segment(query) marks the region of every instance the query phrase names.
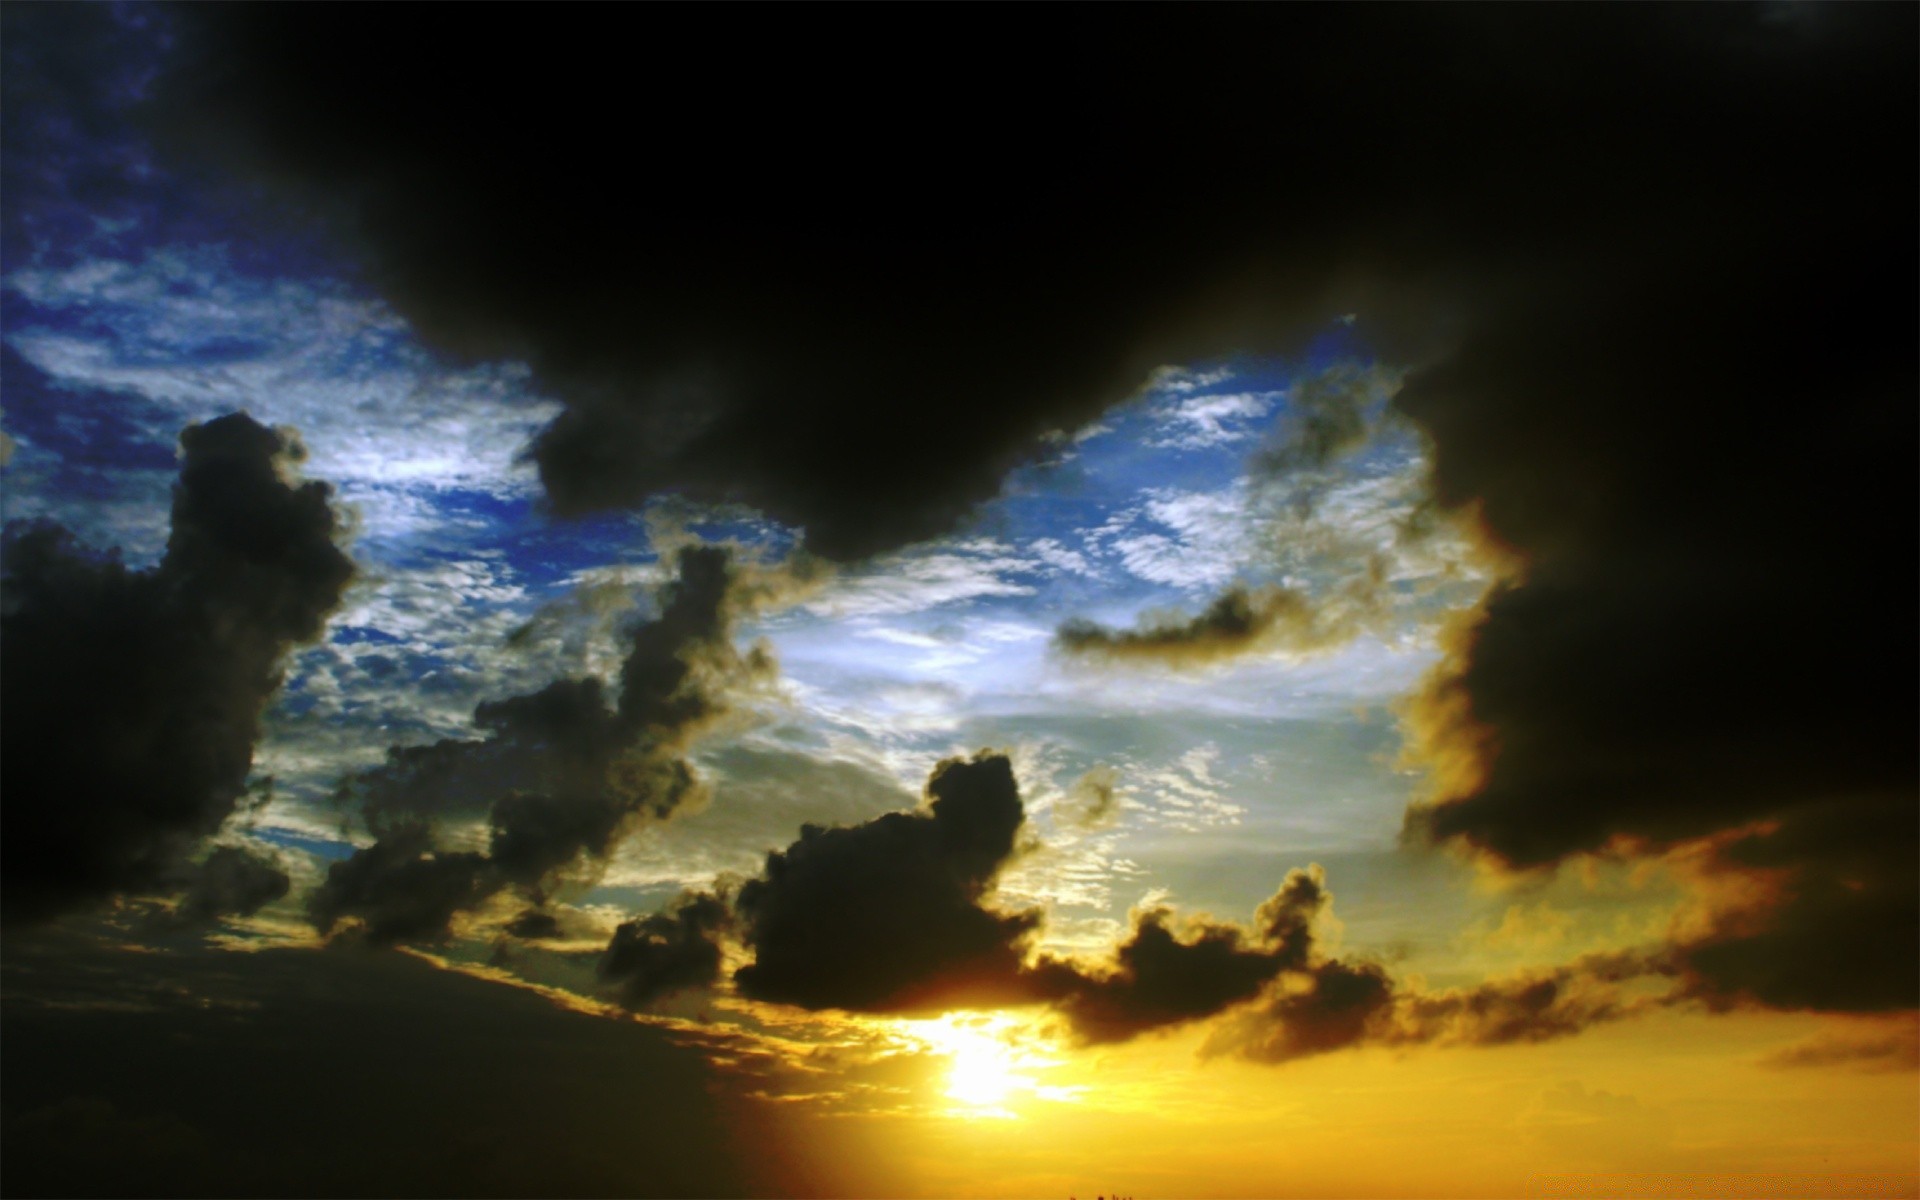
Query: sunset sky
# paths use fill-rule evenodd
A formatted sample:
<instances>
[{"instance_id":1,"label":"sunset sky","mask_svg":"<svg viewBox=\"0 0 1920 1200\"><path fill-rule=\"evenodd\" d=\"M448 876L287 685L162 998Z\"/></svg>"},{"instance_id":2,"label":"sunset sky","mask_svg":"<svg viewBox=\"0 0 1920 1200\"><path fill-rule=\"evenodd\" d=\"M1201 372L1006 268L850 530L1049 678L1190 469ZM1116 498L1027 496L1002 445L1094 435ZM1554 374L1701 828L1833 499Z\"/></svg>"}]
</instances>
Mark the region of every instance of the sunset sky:
<instances>
[{"instance_id":1,"label":"sunset sky","mask_svg":"<svg viewBox=\"0 0 1920 1200\"><path fill-rule=\"evenodd\" d=\"M1910 5L685 9L8 3L0 14L0 485L5 486L0 837L1 1188L14 1195L1920 1196L1920 708L1916 703L1916 227L1920 12Z\"/></svg>"}]
</instances>

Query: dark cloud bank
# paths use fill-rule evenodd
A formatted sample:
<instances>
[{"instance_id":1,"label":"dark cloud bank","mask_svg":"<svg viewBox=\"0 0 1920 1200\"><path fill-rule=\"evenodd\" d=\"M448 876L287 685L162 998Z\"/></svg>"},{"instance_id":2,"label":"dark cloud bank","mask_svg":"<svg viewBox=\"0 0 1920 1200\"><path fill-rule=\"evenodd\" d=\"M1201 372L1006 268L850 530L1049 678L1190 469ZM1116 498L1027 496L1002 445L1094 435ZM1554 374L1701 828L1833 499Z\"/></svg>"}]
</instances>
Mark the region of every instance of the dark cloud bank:
<instances>
[{"instance_id":1,"label":"dark cloud bank","mask_svg":"<svg viewBox=\"0 0 1920 1200\"><path fill-rule=\"evenodd\" d=\"M1289 345L1347 311L1403 356L1516 327L1544 302L1574 330L1579 299L1668 331L1652 365L1719 358L1689 333L1719 327L1731 302L1796 335L1740 347L1816 347L1824 360L1875 336L1865 327L1838 344L1804 336L1797 310L1830 300L1886 335L1911 324L1849 303L1891 290L1909 307L1913 14L1898 8L1341 9L1091 10L1013 27L996 13L758 14L754 34L622 16L539 23L484 10L452 23L428 12L221 6L183 13L201 53L174 96L200 146L291 188L361 244L374 278L427 336L471 354L524 354L569 409L534 448L552 499L564 511L637 502L662 489L752 503L807 528L818 550L855 555L944 531L1050 430L1092 418L1162 362ZM1612 343L1605 323L1550 362L1560 381L1579 383L1594 348L1649 364L1645 349ZM1676 416L1748 411L1737 389L1717 383Z\"/></svg>"},{"instance_id":2,"label":"dark cloud bank","mask_svg":"<svg viewBox=\"0 0 1920 1200\"><path fill-rule=\"evenodd\" d=\"M7 1195L230 1196L694 1196L846 1192L805 1164L818 1155L803 1143L787 1144L771 1118L715 1073L698 1050L677 1045L660 1029L559 1009L539 994L450 972L403 955L336 947L326 951L266 950L242 956L178 942L154 947L133 971L110 939L59 928L10 937L5 962L6 1087L0 1102L0 1173Z\"/></svg>"},{"instance_id":3,"label":"dark cloud bank","mask_svg":"<svg viewBox=\"0 0 1920 1200\"><path fill-rule=\"evenodd\" d=\"M420 10L224 5L180 14L199 63L170 93L175 145L256 171L355 240L376 282L428 337L461 353L524 355L567 409L533 449L559 511L636 503L660 491L749 503L799 525L824 554L854 556L946 530L1055 430L1093 417L1159 365L1230 351L1285 350L1347 311L1385 358L1412 366L1396 402L1433 440L1438 501L1474 513L1525 570L1493 597L1414 712L1416 749L1445 770L1409 832L1525 869L1604 849L1646 851L1717 838L1707 869L1766 880L1774 901L1737 911L1681 958L1702 996L1832 1010L1911 1006L1919 995L1914 578L1916 12L1910 5L1297 7L1077 10L1012 31L994 12L863 11L855 38L818 12L758 13L755 38L550 22L495 9L450 22ZM1146 631L1148 643L1192 633L1212 652L1263 644L1290 610L1283 596L1228 595L1192 625ZM1067 634L1120 658L1166 648L1077 626Z\"/></svg>"},{"instance_id":4,"label":"dark cloud bank","mask_svg":"<svg viewBox=\"0 0 1920 1200\"><path fill-rule=\"evenodd\" d=\"M130 571L113 555L91 554L53 523L14 525L6 530L0 739L5 796L0 889L8 922L36 921L131 891L188 890L180 913L188 918L251 912L288 890L285 872L257 854L234 847L219 848L197 868L187 865L194 852L233 815L243 794L263 708L280 682L282 657L293 645L316 639L354 571L335 541L339 528L326 483L292 481L291 472L304 453L296 437L236 414L184 429L168 548L153 570Z\"/></svg>"}]
</instances>

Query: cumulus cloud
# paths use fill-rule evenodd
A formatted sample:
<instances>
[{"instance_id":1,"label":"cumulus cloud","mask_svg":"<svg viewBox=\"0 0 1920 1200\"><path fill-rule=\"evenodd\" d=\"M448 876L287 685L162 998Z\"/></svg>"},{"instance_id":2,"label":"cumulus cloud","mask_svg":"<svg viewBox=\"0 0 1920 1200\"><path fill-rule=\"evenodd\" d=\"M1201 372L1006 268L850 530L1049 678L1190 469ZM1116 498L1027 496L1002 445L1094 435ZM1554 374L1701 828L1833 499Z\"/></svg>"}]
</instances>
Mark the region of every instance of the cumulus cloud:
<instances>
[{"instance_id":1,"label":"cumulus cloud","mask_svg":"<svg viewBox=\"0 0 1920 1200\"><path fill-rule=\"evenodd\" d=\"M8 920L43 918L117 893L163 885L201 841L228 820L243 793L264 707L279 684L287 650L318 637L353 574L325 482L299 482L292 473L304 453L297 436L236 414L184 429L167 549L155 569L129 572L115 557L88 554L62 528L48 523L9 526L5 544L4 671L4 883L0 885ZM201 900L211 904L219 884L209 879ZM220 855L213 870L234 864Z\"/></svg>"},{"instance_id":2,"label":"cumulus cloud","mask_svg":"<svg viewBox=\"0 0 1920 1200\"><path fill-rule=\"evenodd\" d=\"M1000 1005L1047 1005L1084 1044L1115 1043L1192 1022L1222 1017L1205 1050L1274 1063L1362 1044L1501 1044L1569 1036L1596 1024L1690 998L1686 987L1633 991L1634 986L1681 974L1673 959L1657 951L1593 954L1555 968L1460 989L1436 990L1394 979L1379 963L1333 955L1324 946L1333 898L1319 864L1291 871L1246 925L1177 913L1161 903L1136 909L1125 935L1101 953L1072 957L1034 950L1045 914L993 905L1000 877L1023 849L1024 810L1011 760L986 750L972 758L943 760L929 777L924 807L841 827L803 826L798 841L768 855L764 870L734 892L686 892L666 910L621 924L600 958L599 976L630 1007L644 1007L675 991L715 985L731 942L750 960L732 974L736 989L750 998L818 1009L911 1013Z\"/></svg>"},{"instance_id":3,"label":"cumulus cloud","mask_svg":"<svg viewBox=\"0 0 1920 1200\"><path fill-rule=\"evenodd\" d=\"M926 807L915 812L889 813L861 825L833 828L803 826L799 841L768 856L763 875L742 884L737 898L742 940L754 956L733 978L743 994L813 1008L904 1011L1019 999L1022 945L1040 924L1038 912L1001 914L981 904L1014 850L1025 813L1010 761L1006 756L984 752L971 760L949 759L936 766L926 785Z\"/></svg>"},{"instance_id":4,"label":"cumulus cloud","mask_svg":"<svg viewBox=\"0 0 1920 1200\"><path fill-rule=\"evenodd\" d=\"M1162 906L1135 912L1129 935L1114 949L1111 964L1091 967L1055 958L1043 958L1031 969L1032 985L1067 1017L1079 1037L1090 1042L1123 1041L1150 1030L1212 1016L1259 993L1279 972L1304 968L1312 944L1311 925L1328 902L1323 872L1318 867L1290 872L1279 890L1260 907L1253 931L1225 923L1193 919L1176 931L1174 915Z\"/></svg>"},{"instance_id":5,"label":"cumulus cloud","mask_svg":"<svg viewBox=\"0 0 1920 1200\"><path fill-rule=\"evenodd\" d=\"M676 991L713 985L720 977L723 958L719 935L732 925L733 915L724 894L686 892L668 910L619 924L597 966L598 977L613 987L622 1003L638 1009Z\"/></svg>"},{"instance_id":6,"label":"cumulus cloud","mask_svg":"<svg viewBox=\"0 0 1920 1200\"><path fill-rule=\"evenodd\" d=\"M286 896L291 888L291 878L276 854L247 847L227 845L215 847L193 870L175 915L188 923L206 923L224 916L250 916L269 904Z\"/></svg>"},{"instance_id":7,"label":"cumulus cloud","mask_svg":"<svg viewBox=\"0 0 1920 1200\"><path fill-rule=\"evenodd\" d=\"M632 627L620 669L617 701L597 677L561 679L538 691L478 705L473 721L487 736L390 749L386 763L343 780L338 795L379 840L332 868L310 902L315 922L324 932L351 917L376 941L443 936L452 917L511 887L537 900L571 873L597 873L626 833L641 822L663 820L704 800L707 790L685 755L696 738L730 711L734 691L772 676L774 665L764 645L741 650L732 639L740 615L789 593L779 571L739 563L726 547L687 545L673 554L674 576L659 588L657 613ZM485 851L441 849L433 827L450 819L485 820Z\"/></svg>"}]
</instances>

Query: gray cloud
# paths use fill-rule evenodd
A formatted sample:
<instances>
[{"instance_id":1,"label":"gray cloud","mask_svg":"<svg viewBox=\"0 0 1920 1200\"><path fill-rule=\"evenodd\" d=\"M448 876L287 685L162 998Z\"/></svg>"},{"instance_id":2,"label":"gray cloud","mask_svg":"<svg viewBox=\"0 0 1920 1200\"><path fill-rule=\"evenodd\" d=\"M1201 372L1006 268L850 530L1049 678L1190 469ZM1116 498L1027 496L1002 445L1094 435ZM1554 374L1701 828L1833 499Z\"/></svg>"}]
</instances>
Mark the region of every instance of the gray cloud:
<instances>
[{"instance_id":1,"label":"gray cloud","mask_svg":"<svg viewBox=\"0 0 1920 1200\"><path fill-rule=\"evenodd\" d=\"M980 903L1014 850L1025 814L1010 762L1004 755L983 752L971 760L949 759L936 766L926 786L927 807L912 813L889 813L852 827L803 826L799 841L768 856L764 874L741 885L737 900L742 940L755 957L733 977L740 990L750 996L816 1008L901 1011L1018 999L1024 994L1019 977L1023 942L1038 928L1038 913L1001 914Z\"/></svg>"},{"instance_id":2,"label":"gray cloud","mask_svg":"<svg viewBox=\"0 0 1920 1200\"><path fill-rule=\"evenodd\" d=\"M406 955L365 953L353 948L222 952L182 935L163 943L167 953L128 953L109 929L61 938L44 928L9 935L1 1012L7 1031L2 1139L8 1192L26 1195L326 1196L383 1195L682 1196L789 1193L800 1184L784 1165L746 1162L735 1139L772 1118L726 1075L655 1028L567 1010L535 992L436 968Z\"/></svg>"},{"instance_id":3,"label":"gray cloud","mask_svg":"<svg viewBox=\"0 0 1920 1200\"><path fill-rule=\"evenodd\" d=\"M622 1003L639 1009L672 992L713 985L720 977L723 956L718 936L733 925L733 914L723 894L689 892L678 898L667 910L618 925L597 967L598 978L614 987Z\"/></svg>"},{"instance_id":4,"label":"gray cloud","mask_svg":"<svg viewBox=\"0 0 1920 1200\"><path fill-rule=\"evenodd\" d=\"M380 840L330 870L310 902L315 922L324 932L350 917L378 941L444 936L452 917L507 889L518 889L537 902L569 873L596 872L627 832L641 822L664 820L704 799L705 788L684 756L695 738L730 710L729 690L769 676L775 668L763 647L740 651L731 640L734 622L749 605L770 602L782 586L779 573L745 568L725 548L689 545L672 556L676 575L660 588L658 612L631 630L616 703L610 705L598 678L563 679L533 693L480 704L473 719L489 736L390 749L387 763L344 780L339 798L357 811ZM484 813L488 832L486 852L440 850L432 829L435 818Z\"/></svg>"},{"instance_id":5,"label":"gray cloud","mask_svg":"<svg viewBox=\"0 0 1920 1200\"><path fill-rule=\"evenodd\" d=\"M175 912L179 919L192 923L207 923L227 915L250 916L269 904L286 896L291 888L291 878L277 856L246 847L217 845L192 871L185 892Z\"/></svg>"},{"instance_id":6,"label":"gray cloud","mask_svg":"<svg viewBox=\"0 0 1920 1200\"><path fill-rule=\"evenodd\" d=\"M1081 618L1070 619L1056 630L1054 646L1078 658L1130 664L1150 663L1181 668L1201 667L1260 651L1305 654L1333 649L1379 623L1389 606L1383 563L1376 560L1364 574L1351 578L1331 595L1317 597L1294 587L1233 585L1193 616L1162 614L1149 616L1133 629L1116 630Z\"/></svg>"},{"instance_id":7,"label":"gray cloud","mask_svg":"<svg viewBox=\"0 0 1920 1200\"><path fill-rule=\"evenodd\" d=\"M1115 948L1112 965L1092 967L1044 957L1030 971L1034 988L1068 1017L1077 1035L1088 1042L1124 1041L1147 1031L1208 1017L1255 996L1281 972L1305 968L1312 944L1311 925L1331 900L1318 866L1290 872L1280 889L1258 909L1254 930L1217 922L1190 920L1176 933L1170 911L1158 908L1135 914L1130 935Z\"/></svg>"},{"instance_id":8,"label":"gray cloud","mask_svg":"<svg viewBox=\"0 0 1920 1200\"><path fill-rule=\"evenodd\" d=\"M4 712L4 882L0 884L8 920L42 918L122 892L163 886L200 843L232 815L245 786L264 707L279 684L287 650L318 637L354 571L335 541L341 532L326 483L294 481L292 472L305 453L296 436L236 414L184 429L166 553L152 571L128 571L115 556L90 555L57 525L10 525L5 544L5 606L0 615L7 660L0 687Z\"/></svg>"}]
</instances>

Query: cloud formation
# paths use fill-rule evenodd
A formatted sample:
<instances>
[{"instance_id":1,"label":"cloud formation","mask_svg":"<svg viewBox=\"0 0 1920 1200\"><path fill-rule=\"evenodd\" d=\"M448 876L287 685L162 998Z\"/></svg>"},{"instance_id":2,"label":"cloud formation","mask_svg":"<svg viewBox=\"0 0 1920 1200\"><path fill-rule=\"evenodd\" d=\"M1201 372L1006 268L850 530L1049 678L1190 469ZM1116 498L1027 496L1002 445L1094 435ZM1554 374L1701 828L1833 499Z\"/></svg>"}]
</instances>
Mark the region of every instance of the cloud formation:
<instances>
[{"instance_id":1,"label":"cloud formation","mask_svg":"<svg viewBox=\"0 0 1920 1200\"><path fill-rule=\"evenodd\" d=\"M1078 427L1165 363L1296 346L1344 313L1385 360L1412 366L1394 404L1432 438L1438 502L1476 518L1525 571L1493 595L1410 714L1416 753L1440 769L1409 832L1517 867L1726 840L1721 870L1766 882L1768 898L1683 948L1700 994L1823 1010L1911 1005L1920 993L1916 712L1913 572L1894 548L1913 545L1914 305L1915 10L1866 4L1780 13L1765 6L1211 9L1173 21L1118 8L1014 39L986 12L942 24L943 62L867 55L800 22L820 54L794 60L778 27L753 46L697 37L635 80L628 40L486 13L459 26L401 8L363 24L301 6L206 6L181 15L192 57L169 96L179 137L307 197L359 246L399 311L440 346L479 357L524 356L565 409L532 449L558 511L637 505L659 492L760 507L834 557L858 557L948 530L1060 429ZM1288 626L1288 603L1247 594L1194 622L1128 632L1077 630L1100 653L1207 654ZM784 101L726 129L660 116L736 84ZM1302 446L1349 445L1350 413L1327 406ZM630 116L635 152L606 154L604 114ZM903 9L867 32L911 43L919 19ZM911 141L870 119L880 107L915 118Z\"/></svg>"},{"instance_id":2,"label":"cloud formation","mask_svg":"<svg viewBox=\"0 0 1920 1200\"><path fill-rule=\"evenodd\" d=\"M1464 333L1523 326L1533 309L1652 269L1642 296L1653 325L1697 311L1660 288L1751 263L1779 279L1811 261L1857 270L1906 242L1905 126L1880 119L1909 106L1911 14L1860 8L1777 22L1760 9L1291 12L1287 7L1193 13L1174 23L1119 9L1013 39L986 13L940 27L966 77L923 57L875 59L805 23L822 50L803 64L774 49L803 28L770 28L763 51L697 36L635 81L618 39L484 15L459 27L400 9L366 27L280 6L193 10L173 100L180 137L304 195L364 249L400 311L441 345L480 355L525 355L567 409L534 446L548 493L562 511L638 503L658 491L750 504L799 525L826 554L853 557L945 531L1058 429L1079 427L1167 363L1295 345L1346 313L1396 357L1425 354ZM712 86L750 87L783 103L735 125L658 119ZM643 173L605 150L603 117L628 113L643 137ZM916 137L903 143L869 118L877 100L914 118ZM903 10L873 32L910 42L920 21ZM1000 82L988 98L966 83L983 70Z\"/></svg>"},{"instance_id":3,"label":"cloud formation","mask_svg":"<svg viewBox=\"0 0 1920 1200\"><path fill-rule=\"evenodd\" d=\"M723 957L718 935L732 927L733 915L724 895L707 892L683 894L668 910L619 924L596 968L599 979L612 985L623 1004L640 1009L665 995L691 988L710 986L719 980Z\"/></svg>"},{"instance_id":4,"label":"cloud formation","mask_svg":"<svg viewBox=\"0 0 1920 1200\"><path fill-rule=\"evenodd\" d=\"M1385 591L1384 563L1376 558L1365 572L1345 582L1329 596L1317 597L1292 587L1232 585L1192 617L1171 613L1150 614L1134 629L1114 629L1083 618L1072 618L1057 628L1053 645L1071 656L1124 664L1154 663L1179 668L1203 667L1261 651L1303 655L1336 648L1379 622L1392 601Z\"/></svg>"},{"instance_id":5,"label":"cloud formation","mask_svg":"<svg viewBox=\"0 0 1920 1200\"><path fill-rule=\"evenodd\" d=\"M773 1134L742 1095L747 1088L660 1029L570 1010L538 992L435 967L410 955L273 948L238 955L180 937L164 953L130 954L109 930L89 929L86 940L40 928L8 937L6 996L6 1121L0 1129L9 1192L29 1195L320 1196L384 1195L707 1196L810 1191L785 1165L753 1163L737 1150L741 1136ZM848 1186L813 1183L824 1194L843 1194Z\"/></svg>"},{"instance_id":6,"label":"cloud formation","mask_svg":"<svg viewBox=\"0 0 1920 1200\"><path fill-rule=\"evenodd\" d=\"M916 812L888 813L856 827L803 826L798 841L769 855L763 875L741 885L737 900L742 940L754 956L733 978L745 995L807 1007L898 1012L1019 1000L1023 942L1039 927L1039 913L1002 914L982 906L983 898L1013 853L1025 813L1009 759L1005 755L983 752L970 760L948 759L937 765L926 783L926 807Z\"/></svg>"},{"instance_id":7,"label":"cloud formation","mask_svg":"<svg viewBox=\"0 0 1920 1200\"><path fill-rule=\"evenodd\" d=\"M1198 919L1185 921L1177 931L1173 914L1162 906L1135 913L1129 936L1115 948L1111 966L1088 967L1054 958L1041 958L1031 972L1032 987L1067 1017L1078 1037L1093 1043L1124 1041L1147 1031L1212 1016L1259 993L1280 972L1305 968L1312 945L1311 925L1330 901L1322 871L1317 866L1290 872L1278 891L1259 908L1252 931L1230 924Z\"/></svg>"},{"instance_id":8,"label":"cloud formation","mask_svg":"<svg viewBox=\"0 0 1920 1200\"><path fill-rule=\"evenodd\" d=\"M269 904L286 896L291 888L291 878L277 856L247 847L226 845L215 847L194 869L174 915L187 923L208 923L224 916L251 916Z\"/></svg>"},{"instance_id":9,"label":"cloud formation","mask_svg":"<svg viewBox=\"0 0 1920 1200\"><path fill-rule=\"evenodd\" d=\"M558 680L536 692L478 705L473 721L487 736L390 749L386 763L343 780L338 797L357 812L378 841L333 867L310 901L313 918L323 933L351 917L373 941L442 937L454 916L511 887L537 902L570 873L594 873L627 832L641 822L663 820L705 798L705 788L684 755L696 737L730 711L732 691L771 676L775 666L763 645L741 650L732 641L736 619L754 605L768 602L785 587L780 571L740 565L726 547L687 545L673 555L674 576L659 589L657 614L633 627L620 668L618 702L609 703L604 683L592 676ZM485 820L486 850L442 849L435 824L451 819Z\"/></svg>"},{"instance_id":10,"label":"cloud formation","mask_svg":"<svg viewBox=\"0 0 1920 1200\"><path fill-rule=\"evenodd\" d=\"M894 1014L996 1006L1048 1005L1083 1044L1106 1044L1219 1016L1203 1051L1274 1063L1361 1045L1494 1045L1571 1036L1593 1025L1697 997L1686 984L1659 986L1684 972L1670 955L1659 950L1591 954L1560 966L1460 989L1436 990L1397 979L1375 961L1331 955L1323 943L1333 898L1319 864L1292 870L1246 925L1149 906L1134 913L1127 935L1098 959L1034 952L1044 913L993 908L990 893L1023 844L1024 808L1008 757L984 751L938 763L928 781L924 807L841 827L803 826L798 841L768 855L764 871L733 893L686 892L666 910L620 925L599 960L598 974L629 1007L644 1008L672 992L718 984L731 941L751 958L732 975L741 995L800 1007Z\"/></svg>"},{"instance_id":11,"label":"cloud formation","mask_svg":"<svg viewBox=\"0 0 1920 1200\"><path fill-rule=\"evenodd\" d=\"M1130 629L1116 629L1084 618L1069 619L1056 630L1053 646L1070 657L1119 665L1195 669L1258 654L1309 655L1336 649L1366 633L1383 633L1399 624L1430 620L1438 603L1425 603L1442 584L1460 575L1461 546L1452 545L1454 530L1436 515L1427 489L1424 439L1391 404L1401 373L1380 365L1343 361L1296 378L1262 448L1250 457L1244 482L1208 499L1227 508L1207 523L1190 522L1203 512L1190 497L1179 515L1167 495L1145 507L1162 524L1210 530L1220 554L1208 572L1168 572L1173 544L1151 532L1113 539L1134 572L1167 582L1219 584L1236 575L1200 612L1149 611ZM1252 584L1245 577L1279 578L1280 583Z\"/></svg>"},{"instance_id":12,"label":"cloud formation","mask_svg":"<svg viewBox=\"0 0 1920 1200\"><path fill-rule=\"evenodd\" d=\"M1407 817L1414 838L1457 845L1516 869L1542 868L1583 853L1660 853L1690 844L1715 846L1716 871L1766 881L1769 900L1711 933L1686 956L1703 989L1791 1008L1911 1008L1920 998L1920 893L1912 849L1920 840L1920 722L1909 665L1915 656L1915 580L1887 547L1914 542L1913 466L1905 449L1915 434L1911 307L1839 314L1823 297L1897 287L1883 251L1860 248L1857 258L1725 263L1689 282L1648 275L1597 283L1590 298L1540 307L1408 382L1398 401L1435 434L1437 491L1444 503L1475 506L1489 533L1525 563L1521 578L1495 590L1408 710L1415 759L1432 768L1433 794Z\"/></svg>"},{"instance_id":13,"label":"cloud formation","mask_svg":"<svg viewBox=\"0 0 1920 1200\"><path fill-rule=\"evenodd\" d=\"M1592 1026L1677 1002L1685 994L1678 988L1633 990L1633 985L1674 975L1676 969L1658 952L1617 952L1588 955L1559 966L1457 989L1434 990L1394 978L1380 963L1329 955L1313 943L1311 929L1304 929L1298 953L1257 1003L1228 1015L1209 1035L1202 1055L1230 1054L1260 1062L1277 1063L1364 1045L1409 1046L1430 1044L1484 1046L1543 1041L1575 1035Z\"/></svg>"},{"instance_id":14,"label":"cloud formation","mask_svg":"<svg viewBox=\"0 0 1920 1200\"><path fill-rule=\"evenodd\" d=\"M117 559L85 552L63 528L44 522L8 527L5 546L4 673L0 678L6 800L0 890L8 921L44 918L128 891L169 886L191 852L232 815L245 787L263 709L280 682L285 652L318 637L354 572L336 541L341 531L325 482L299 482L292 472L305 454L297 436L235 414L184 429L166 553L151 571L128 571ZM219 908L236 860L217 851L188 903ZM265 885L257 880L239 890L252 894Z\"/></svg>"}]
</instances>

